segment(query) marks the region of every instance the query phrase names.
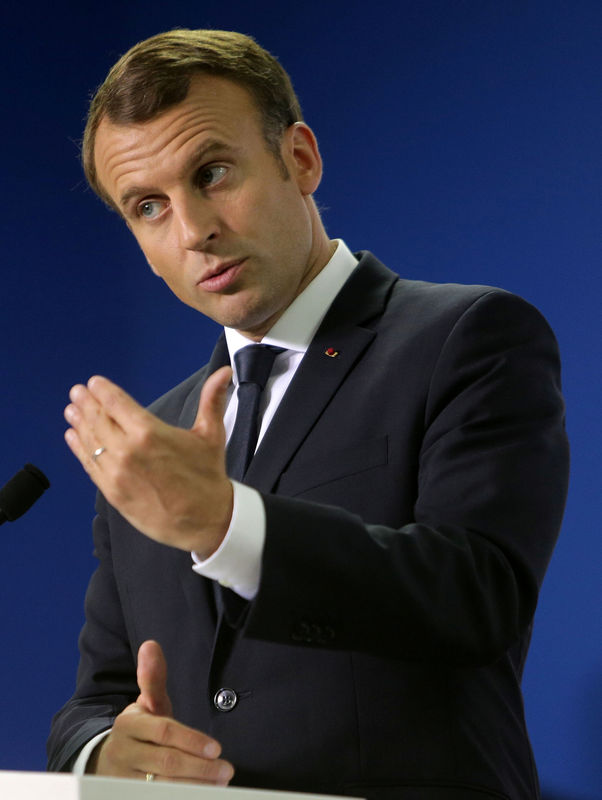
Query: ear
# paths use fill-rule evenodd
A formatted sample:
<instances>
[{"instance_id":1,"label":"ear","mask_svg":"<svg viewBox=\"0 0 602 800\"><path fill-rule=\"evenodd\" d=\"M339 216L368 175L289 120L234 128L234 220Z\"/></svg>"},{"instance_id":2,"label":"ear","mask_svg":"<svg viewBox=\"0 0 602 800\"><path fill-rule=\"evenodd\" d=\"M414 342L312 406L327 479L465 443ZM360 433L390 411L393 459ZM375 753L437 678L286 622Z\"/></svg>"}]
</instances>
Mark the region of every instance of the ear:
<instances>
[{"instance_id":1,"label":"ear","mask_svg":"<svg viewBox=\"0 0 602 800\"><path fill-rule=\"evenodd\" d=\"M285 131L282 144L282 154L292 179L294 179L303 195L310 195L314 193L320 184L322 173L322 162L316 138L312 130L305 123L297 122L292 125Z\"/></svg>"}]
</instances>

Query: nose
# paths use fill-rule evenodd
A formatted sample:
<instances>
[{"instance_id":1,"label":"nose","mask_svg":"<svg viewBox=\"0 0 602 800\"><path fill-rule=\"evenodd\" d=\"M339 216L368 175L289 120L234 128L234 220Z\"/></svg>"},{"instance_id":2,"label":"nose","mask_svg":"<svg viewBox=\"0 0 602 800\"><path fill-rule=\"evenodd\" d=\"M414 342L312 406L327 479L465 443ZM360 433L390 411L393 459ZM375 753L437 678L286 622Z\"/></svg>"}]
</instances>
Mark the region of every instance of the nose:
<instances>
[{"instance_id":1,"label":"nose","mask_svg":"<svg viewBox=\"0 0 602 800\"><path fill-rule=\"evenodd\" d=\"M209 242L215 239L219 234L219 225L217 217L209 202L193 193L188 193L176 199L172 197L172 212L174 221L177 227L177 233L180 246L185 249L192 250L203 250Z\"/></svg>"}]
</instances>

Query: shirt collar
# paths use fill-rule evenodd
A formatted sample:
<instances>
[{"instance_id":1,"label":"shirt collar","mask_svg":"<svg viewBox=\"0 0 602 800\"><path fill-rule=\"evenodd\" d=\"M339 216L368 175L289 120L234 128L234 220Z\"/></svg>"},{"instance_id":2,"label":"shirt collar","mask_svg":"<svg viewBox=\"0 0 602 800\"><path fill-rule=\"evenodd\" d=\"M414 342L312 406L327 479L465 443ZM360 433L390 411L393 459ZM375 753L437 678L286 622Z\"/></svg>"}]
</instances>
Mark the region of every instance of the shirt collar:
<instances>
[{"instance_id":1,"label":"shirt collar","mask_svg":"<svg viewBox=\"0 0 602 800\"><path fill-rule=\"evenodd\" d=\"M306 352L317 330L333 301L359 262L343 241L339 239L334 254L325 266L299 296L293 301L260 342L299 352ZM225 335L231 360L238 349L250 344L250 340L234 329L225 327Z\"/></svg>"}]
</instances>

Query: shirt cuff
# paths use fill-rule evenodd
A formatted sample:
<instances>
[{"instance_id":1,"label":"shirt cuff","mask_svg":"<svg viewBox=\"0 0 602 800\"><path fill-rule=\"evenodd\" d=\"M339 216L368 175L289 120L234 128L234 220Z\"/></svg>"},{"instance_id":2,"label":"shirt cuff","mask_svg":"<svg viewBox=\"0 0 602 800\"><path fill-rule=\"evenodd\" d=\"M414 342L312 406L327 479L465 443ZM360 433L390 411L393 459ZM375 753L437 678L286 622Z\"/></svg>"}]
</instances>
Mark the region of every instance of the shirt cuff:
<instances>
[{"instance_id":1,"label":"shirt cuff","mask_svg":"<svg viewBox=\"0 0 602 800\"><path fill-rule=\"evenodd\" d=\"M246 600L252 600L257 594L259 586L266 525L265 510L261 496L258 491L232 480L233 492L233 512L229 528L219 548L208 559L201 560L195 552L191 553L194 564L192 568L198 575L218 581L223 587L231 589Z\"/></svg>"},{"instance_id":2,"label":"shirt cuff","mask_svg":"<svg viewBox=\"0 0 602 800\"><path fill-rule=\"evenodd\" d=\"M77 775L84 775L88 761L94 749L102 740L108 736L112 729L108 729L101 732L88 741L80 751L79 754L72 767L71 772Z\"/></svg>"}]
</instances>

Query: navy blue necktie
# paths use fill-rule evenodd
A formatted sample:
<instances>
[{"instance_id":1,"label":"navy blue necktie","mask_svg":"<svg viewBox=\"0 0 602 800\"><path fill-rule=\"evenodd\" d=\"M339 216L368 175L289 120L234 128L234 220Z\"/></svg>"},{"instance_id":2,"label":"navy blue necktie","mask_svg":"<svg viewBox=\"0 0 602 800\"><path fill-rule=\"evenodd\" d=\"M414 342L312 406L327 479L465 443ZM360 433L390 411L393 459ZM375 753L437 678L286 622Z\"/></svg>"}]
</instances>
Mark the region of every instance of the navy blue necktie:
<instances>
[{"instance_id":1,"label":"navy blue necktie","mask_svg":"<svg viewBox=\"0 0 602 800\"><path fill-rule=\"evenodd\" d=\"M269 377L277 353L285 352L283 348L258 344L245 347L235 352L234 359L238 380L238 407L233 431L228 444L226 458L228 476L235 480L242 480L255 451L258 435L258 414L261 395Z\"/></svg>"}]
</instances>

